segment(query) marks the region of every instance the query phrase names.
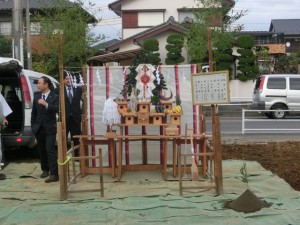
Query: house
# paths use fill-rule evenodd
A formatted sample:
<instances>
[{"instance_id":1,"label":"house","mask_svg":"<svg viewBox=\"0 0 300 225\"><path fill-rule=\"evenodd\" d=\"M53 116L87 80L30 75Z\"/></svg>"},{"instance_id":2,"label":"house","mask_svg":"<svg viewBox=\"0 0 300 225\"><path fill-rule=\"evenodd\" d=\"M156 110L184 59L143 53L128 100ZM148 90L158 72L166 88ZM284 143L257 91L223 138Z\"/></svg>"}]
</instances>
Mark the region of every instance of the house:
<instances>
[{"instance_id":1,"label":"house","mask_svg":"<svg viewBox=\"0 0 300 225\"><path fill-rule=\"evenodd\" d=\"M271 22L269 30L270 32L283 33L284 33L284 42L286 46L286 53L294 53L300 51L300 19L272 19Z\"/></svg>"},{"instance_id":2,"label":"house","mask_svg":"<svg viewBox=\"0 0 300 225\"><path fill-rule=\"evenodd\" d=\"M43 38L43 36L40 32L39 28L40 26L39 22L35 16L37 14L44 15L44 9L54 9L60 6L58 0L29 0L30 24L31 32L30 37L32 49L32 53L43 53L48 50L41 44L39 40ZM13 0L2 0L0 3L0 34L11 40L12 34L13 12ZM95 18L82 8L82 13L89 18L87 23L91 23L96 22L96 18ZM26 13L26 5L24 0L23 2L23 21L24 26L23 27L23 31L26 31L25 21ZM67 3L68 7L71 7L75 4L69 1ZM23 38L26 35L27 34L23 34ZM24 38L25 42L26 38Z\"/></svg>"},{"instance_id":3,"label":"house","mask_svg":"<svg viewBox=\"0 0 300 225\"><path fill-rule=\"evenodd\" d=\"M187 34L187 30L179 24L183 22L188 18L192 18L194 9L199 9L198 6L199 1L189 0L142 0L119 0L109 4L109 8L122 18L122 41L107 47L107 54L92 57L91 60L97 60L103 62L116 62L121 65L130 65L132 61L133 56L141 54L141 46L146 39L153 38L157 39L160 43L159 50L161 62L164 63L167 53L165 49L166 40L169 35L173 33L178 33L183 35ZM182 54L185 59L184 63L188 63L190 59L189 58L186 50L184 48ZM233 0L223 0L224 4L233 4Z\"/></svg>"}]
</instances>

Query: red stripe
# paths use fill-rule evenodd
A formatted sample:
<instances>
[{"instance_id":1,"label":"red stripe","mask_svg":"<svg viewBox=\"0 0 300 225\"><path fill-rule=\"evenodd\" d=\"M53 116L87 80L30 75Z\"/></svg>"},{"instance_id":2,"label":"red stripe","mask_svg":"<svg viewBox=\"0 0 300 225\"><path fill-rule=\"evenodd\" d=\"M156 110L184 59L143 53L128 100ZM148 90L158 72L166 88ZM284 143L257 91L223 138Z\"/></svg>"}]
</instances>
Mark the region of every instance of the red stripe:
<instances>
[{"instance_id":1,"label":"red stripe","mask_svg":"<svg viewBox=\"0 0 300 225\"><path fill-rule=\"evenodd\" d=\"M176 96L180 97L180 87L179 78L179 74L178 65L176 65L174 66L175 72L175 82L176 92ZM181 127L180 125L176 126L179 128L179 133L181 133Z\"/></svg>"},{"instance_id":2,"label":"red stripe","mask_svg":"<svg viewBox=\"0 0 300 225\"><path fill-rule=\"evenodd\" d=\"M162 140L160 140L160 161L161 165L163 165L164 159L164 141ZM160 126L160 135L163 136L164 134L164 130L163 126Z\"/></svg>"},{"instance_id":3,"label":"red stripe","mask_svg":"<svg viewBox=\"0 0 300 225\"><path fill-rule=\"evenodd\" d=\"M89 67L89 89L90 107L90 131L91 135L93 135L95 134L94 119L94 90L93 85L94 81L93 80L93 67ZM95 146L92 146L92 154L94 157L95 153ZM96 165L96 161L94 160L92 160L92 167L95 167Z\"/></svg>"},{"instance_id":4,"label":"red stripe","mask_svg":"<svg viewBox=\"0 0 300 225\"><path fill-rule=\"evenodd\" d=\"M125 151L126 157L125 155L126 159L126 165L129 165L130 164L129 151L129 140L127 139L125 139ZM127 136L129 132L129 130L128 126L125 126L125 135ZM122 129L122 128L123 127L119 128Z\"/></svg>"},{"instance_id":5,"label":"red stripe","mask_svg":"<svg viewBox=\"0 0 300 225\"><path fill-rule=\"evenodd\" d=\"M162 140L160 140L160 163L163 164L164 160L164 141ZM164 129L161 125L160 128L160 135L164 135ZM157 66L157 68L159 72L160 75L161 73L161 66ZM164 118L165 120L166 120L166 118ZM167 121L165 121L163 121L165 122Z\"/></svg>"},{"instance_id":6,"label":"red stripe","mask_svg":"<svg viewBox=\"0 0 300 225\"><path fill-rule=\"evenodd\" d=\"M175 77L176 91L176 96L179 96L180 98L180 89L179 76L178 65L175 65Z\"/></svg>"},{"instance_id":7,"label":"red stripe","mask_svg":"<svg viewBox=\"0 0 300 225\"><path fill-rule=\"evenodd\" d=\"M198 126L197 126L198 124L198 117L199 119L197 112L197 106L195 105L193 105L193 125L194 133L198 134L196 133L198 133L198 128L197 130ZM195 68L196 68L194 64L191 64L191 74L194 74L195 72Z\"/></svg>"},{"instance_id":8,"label":"red stripe","mask_svg":"<svg viewBox=\"0 0 300 225\"><path fill-rule=\"evenodd\" d=\"M110 96L110 71L108 66L105 67L106 85L106 98L107 100ZM109 148L109 152L108 157L109 166L113 165L112 164L111 159L112 161L112 152L113 150L111 146L107 147Z\"/></svg>"}]
</instances>

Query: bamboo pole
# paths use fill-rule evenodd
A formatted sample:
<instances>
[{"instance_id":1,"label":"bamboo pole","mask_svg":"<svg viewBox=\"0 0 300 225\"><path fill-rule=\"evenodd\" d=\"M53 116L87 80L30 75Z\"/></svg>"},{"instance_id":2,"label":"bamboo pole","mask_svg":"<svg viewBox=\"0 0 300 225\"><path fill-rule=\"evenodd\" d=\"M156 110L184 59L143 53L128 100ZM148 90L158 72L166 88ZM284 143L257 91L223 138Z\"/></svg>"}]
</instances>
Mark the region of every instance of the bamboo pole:
<instances>
[{"instance_id":1,"label":"bamboo pole","mask_svg":"<svg viewBox=\"0 0 300 225\"><path fill-rule=\"evenodd\" d=\"M59 76L60 90L59 94L60 98L59 117L61 125L61 129L57 132L61 132L61 140L59 148L59 154L58 161L63 164L66 160L67 146L66 137L66 133L65 112L65 99L64 94L63 69L63 65L62 44L62 31L59 31L58 34L59 39L58 44L58 52L59 72ZM67 165L64 164L59 166L60 187L60 192L61 200L65 200L67 196Z\"/></svg>"}]
</instances>

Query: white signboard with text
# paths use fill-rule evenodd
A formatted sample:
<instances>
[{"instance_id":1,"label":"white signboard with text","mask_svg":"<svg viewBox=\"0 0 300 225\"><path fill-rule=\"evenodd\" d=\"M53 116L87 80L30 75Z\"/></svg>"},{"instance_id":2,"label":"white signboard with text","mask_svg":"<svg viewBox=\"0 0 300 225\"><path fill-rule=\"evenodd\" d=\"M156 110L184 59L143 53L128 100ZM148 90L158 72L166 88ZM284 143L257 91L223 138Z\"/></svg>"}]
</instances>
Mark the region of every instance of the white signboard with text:
<instances>
[{"instance_id":1,"label":"white signboard with text","mask_svg":"<svg viewBox=\"0 0 300 225\"><path fill-rule=\"evenodd\" d=\"M214 71L216 72L200 73L191 75L192 95L192 101L193 105L214 104L223 104L230 103L229 79L229 75L228 71Z\"/></svg>"}]
</instances>

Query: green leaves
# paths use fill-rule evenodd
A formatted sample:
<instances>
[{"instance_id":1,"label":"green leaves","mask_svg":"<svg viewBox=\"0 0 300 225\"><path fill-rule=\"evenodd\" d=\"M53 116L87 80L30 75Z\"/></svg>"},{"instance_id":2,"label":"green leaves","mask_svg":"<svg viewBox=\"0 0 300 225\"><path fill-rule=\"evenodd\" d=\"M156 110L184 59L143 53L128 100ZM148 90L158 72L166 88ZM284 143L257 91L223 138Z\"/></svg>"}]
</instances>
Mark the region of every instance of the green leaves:
<instances>
[{"instance_id":1,"label":"green leaves","mask_svg":"<svg viewBox=\"0 0 300 225\"><path fill-rule=\"evenodd\" d=\"M40 21L40 33L46 37L38 41L47 48L48 53L43 56L34 57L37 59L44 58L51 58L50 62L55 62L55 64L48 66L49 70L46 74L57 74L58 69L57 62L58 58L59 38L58 34L53 33L55 30L59 30L63 32L62 39L62 46L63 62L64 66L80 67L85 64L87 60L92 54L91 46L95 43L103 39L103 36L96 36L90 31L95 24L87 24L96 19L82 9L83 5L82 0L77 0L73 2L65 0L55 0L55 7L48 7L45 5L44 11L39 14L35 14L34 17L37 21ZM43 60L36 63L43 63Z\"/></svg>"},{"instance_id":2,"label":"green leaves","mask_svg":"<svg viewBox=\"0 0 300 225\"><path fill-rule=\"evenodd\" d=\"M165 47L168 52L167 54L167 58L165 59L165 63L168 65L173 65L178 64L184 62L184 57L181 55L183 46L184 46L184 39L182 35L178 34L172 34L168 36L167 41L168 45L167 43L166 47Z\"/></svg>"}]
</instances>

